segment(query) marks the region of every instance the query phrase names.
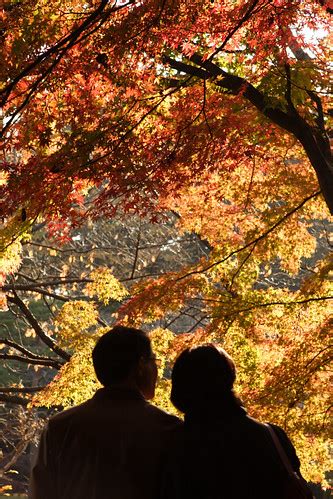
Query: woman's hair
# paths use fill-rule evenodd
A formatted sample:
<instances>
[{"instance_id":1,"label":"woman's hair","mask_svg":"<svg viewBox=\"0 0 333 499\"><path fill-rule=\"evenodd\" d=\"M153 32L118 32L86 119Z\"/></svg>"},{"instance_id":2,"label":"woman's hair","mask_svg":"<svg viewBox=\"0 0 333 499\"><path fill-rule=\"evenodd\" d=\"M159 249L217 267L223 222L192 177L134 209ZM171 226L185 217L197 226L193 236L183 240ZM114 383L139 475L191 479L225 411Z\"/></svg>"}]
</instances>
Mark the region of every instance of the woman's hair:
<instances>
[{"instance_id":1,"label":"woman's hair","mask_svg":"<svg viewBox=\"0 0 333 499\"><path fill-rule=\"evenodd\" d=\"M236 370L235 365L231 357L221 348L213 344L207 344L200 346L186 349L178 357L173 368L172 375L172 382L171 401L177 409L185 413L198 409L203 409L216 406L220 404L225 400L235 397L233 393L233 385L236 378Z\"/></svg>"},{"instance_id":2,"label":"woman's hair","mask_svg":"<svg viewBox=\"0 0 333 499\"><path fill-rule=\"evenodd\" d=\"M102 385L107 386L123 381L129 374L131 370L139 361L140 357L148 358L152 356L152 350L150 340L147 334L143 331L138 329L121 326L116 326L101 337L97 342L92 354L95 372L98 379Z\"/></svg>"}]
</instances>

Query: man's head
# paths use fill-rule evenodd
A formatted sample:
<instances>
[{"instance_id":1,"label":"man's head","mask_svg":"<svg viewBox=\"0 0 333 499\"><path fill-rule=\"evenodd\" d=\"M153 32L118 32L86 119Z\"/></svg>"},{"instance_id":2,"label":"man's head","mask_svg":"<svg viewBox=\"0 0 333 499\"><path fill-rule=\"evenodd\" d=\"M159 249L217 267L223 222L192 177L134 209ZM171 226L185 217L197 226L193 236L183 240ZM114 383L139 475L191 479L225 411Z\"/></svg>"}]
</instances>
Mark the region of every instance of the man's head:
<instances>
[{"instance_id":1,"label":"man's head","mask_svg":"<svg viewBox=\"0 0 333 499\"><path fill-rule=\"evenodd\" d=\"M157 371L155 359L153 354L149 337L144 331L138 329L121 326L116 326L100 338L97 342L92 354L93 358L93 363L97 378L103 386L108 387L117 385L130 386L136 386L145 398L149 399L153 398L157 376Z\"/></svg>"}]
</instances>

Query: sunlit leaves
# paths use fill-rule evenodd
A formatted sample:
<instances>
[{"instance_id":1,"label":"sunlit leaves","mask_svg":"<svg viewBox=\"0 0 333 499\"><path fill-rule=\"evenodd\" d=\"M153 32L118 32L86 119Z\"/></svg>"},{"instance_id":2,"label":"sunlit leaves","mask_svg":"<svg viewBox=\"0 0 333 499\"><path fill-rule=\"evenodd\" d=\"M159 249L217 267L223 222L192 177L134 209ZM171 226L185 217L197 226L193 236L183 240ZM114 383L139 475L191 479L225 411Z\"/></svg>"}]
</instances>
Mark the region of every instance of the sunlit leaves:
<instances>
[{"instance_id":1,"label":"sunlit leaves","mask_svg":"<svg viewBox=\"0 0 333 499\"><path fill-rule=\"evenodd\" d=\"M326 109L327 69L324 62L328 55L326 42L327 12L318 2L216 2L196 1L189 10L186 2L178 1L170 5L160 5L153 0L121 8L114 13L109 5L99 27L77 43L76 37L63 58L56 45L93 15L100 16L105 6L70 0L64 3L39 1L22 5L7 3L3 13L5 62L0 71L5 83L13 81L14 86L8 96L6 116L18 109L31 88L33 93L6 137L5 160L16 150L19 154L6 173L9 177L5 198L4 211L10 213L25 204L31 205L31 217L41 211L48 211L51 221L57 218L76 224L85 211L73 209L74 197L73 192L79 189L77 180L86 180L104 190L92 211L97 214L114 212L113 197L119 195L125 208L147 213L155 205L158 197L196 179L198 174L206 169L231 172L240 167L244 170L243 178L250 180L254 149L269 141L273 145L281 131L272 132L270 123L241 97L219 92L215 77L203 82L194 77L183 77L163 63L163 53L179 59L181 50L187 57L196 50L206 60L214 54L214 59L222 69L244 78L264 92L267 100L285 110L287 103L285 61L290 65L292 82L291 97L301 113L313 126L317 126L318 111L308 91L316 91ZM293 41L292 32L304 50L314 51L315 59L297 60L289 48ZM266 162L265 175L273 179L278 168L262 157ZM53 48L45 61L38 63L38 57ZM320 44L312 35L316 28L320 28ZM35 60L37 65L27 75L24 71ZM244 206L248 202L244 186L244 196L240 196Z\"/></svg>"},{"instance_id":2,"label":"sunlit leaves","mask_svg":"<svg viewBox=\"0 0 333 499\"><path fill-rule=\"evenodd\" d=\"M62 344L69 346L73 348L82 342L85 336L89 339L91 330L97 323L98 313L95 306L92 302L76 300L68 302L63 305L55 320L55 323L60 340Z\"/></svg>"},{"instance_id":3,"label":"sunlit leaves","mask_svg":"<svg viewBox=\"0 0 333 499\"><path fill-rule=\"evenodd\" d=\"M109 303L110 300L115 300L120 301L128 295L128 291L119 281L108 268L98 268L89 275L93 282L87 284L86 289L85 289L88 296L92 297L96 296L98 300L104 303L105 305Z\"/></svg>"},{"instance_id":4,"label":"sunlit leaves","mask_svg":"<svg viewBox=\"0 0 333 499\"><path fill-rule=\"evenodd\" d=\"M306 295L314 295L319 296L326 293L333 295L333 260L332 255L328 255L325 259L323 259L309 276L303 281L301 291Z\"/></svg>"},{"instance_id":5,"label":"sunlit leaves","mask_svg":"<svg viewBox=\"0 0 333 499\"><path fill-rule=\"evenodd\" d=\"M88 337L82 338L81 336L81 341L70 361L66 363L46 389L36 395L32 401L32 405L37 406L43 406L47 407L60 406L66 408L79 404L91 397L100 386L96 378L91 361L91 356L92 350L96 341Z\"/></svg>"},{"instance_id":6,"label":"sunlit leaves","mask_svg":"<svg viewBox=\"0 0 333 499\"><path fill-rule=\"evenodd\" d=\"M15 241L1 252L0 259L0 282L2 285L7 274L15 272L18 268L20 263L21 245L19 241Z\"/></svg>"},{"instance_id":7,"label":"sunlit leaves","mask_svg":"<svg viewBox=\"0 0 333 499\"><path fill-rule=\"evenodd\" d=\"M19 240L13 241L9 243L7 238L11 236L10 232L9 233L5 231L0 238L1 247L0 252L0 287L4 284L6 279L8 275L13 273L19 268L21 261L21 252L22 248ZM7 302L5 294L0 291L0 310L6 310Z\"/></svg>"}]
</instances>

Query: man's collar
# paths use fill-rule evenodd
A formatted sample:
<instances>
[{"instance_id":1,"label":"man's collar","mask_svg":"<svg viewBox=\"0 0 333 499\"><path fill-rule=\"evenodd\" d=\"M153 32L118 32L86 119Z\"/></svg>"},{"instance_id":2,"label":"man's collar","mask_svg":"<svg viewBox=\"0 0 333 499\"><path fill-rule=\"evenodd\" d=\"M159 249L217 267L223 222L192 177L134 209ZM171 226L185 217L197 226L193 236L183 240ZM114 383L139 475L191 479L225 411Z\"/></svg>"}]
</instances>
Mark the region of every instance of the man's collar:
<instances>
[{"instance_id":1,"label":"man's collar","mask_svg":"<svg viewBox=\"0 0 333 499\"><path fill-rule=\"evenodd\" d=\"M126 387L114 386L109 387L105 387L98 390L95 394L93 398L99 400L103 399L118 400L138 400L145 401L143 396L138 389Z\"/></svg>"}]
</instances>

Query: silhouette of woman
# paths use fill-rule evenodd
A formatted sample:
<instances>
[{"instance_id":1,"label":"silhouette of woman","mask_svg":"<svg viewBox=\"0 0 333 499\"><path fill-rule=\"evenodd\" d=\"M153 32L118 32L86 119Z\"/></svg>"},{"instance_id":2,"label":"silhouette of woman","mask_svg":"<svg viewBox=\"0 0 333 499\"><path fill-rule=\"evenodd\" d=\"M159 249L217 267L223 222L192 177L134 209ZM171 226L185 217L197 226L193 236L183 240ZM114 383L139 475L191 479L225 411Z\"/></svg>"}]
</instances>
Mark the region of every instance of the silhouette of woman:
<instances>
[{"instance_id":1,"label":"silhouette of woman","mask_svg":"<svg viewBox=\"0 0 333 499\"><path fill-rule=\"evenodd\" d=\"M176 408L185 413L185 423L170 446L162 487L161 498L167 499L280 499L283 495L283 484L286 477L286 471L280 459L268 430L266 426L248 415L240 400L235 394L233 388L236 377L236 369L232 358L222 349L213 344L208 344L183 351L175 362L172 374L172 386L171 399ZM284 431L276 425L271 425L284 449L294 470L299 474L300 463L293 446Z\"/></svg>"}]
</instances>

